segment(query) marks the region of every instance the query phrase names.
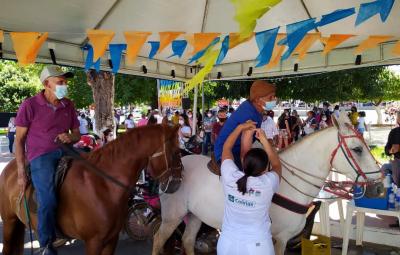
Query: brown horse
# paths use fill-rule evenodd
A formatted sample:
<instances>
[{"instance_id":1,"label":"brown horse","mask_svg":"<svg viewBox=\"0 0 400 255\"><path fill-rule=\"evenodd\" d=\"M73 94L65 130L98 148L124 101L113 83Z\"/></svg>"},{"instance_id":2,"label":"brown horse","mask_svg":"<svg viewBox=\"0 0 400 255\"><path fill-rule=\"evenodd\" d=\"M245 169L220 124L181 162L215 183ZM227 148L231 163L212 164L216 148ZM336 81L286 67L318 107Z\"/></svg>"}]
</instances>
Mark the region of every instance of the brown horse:
<instances>
[{"instance_id":1,"label":"brown horse","mask_svg":"<svg viewBox=\"0 0 400 255\"><path fill-rule=\"evenodd\" d=\"M127 216L128 208L129 191L118 186L114 183L105 179L91 171L83 161L76 160L72 162L59 193L59 205L57 214L59 229L65 236L85 241L86 255L110 255L114 253L118 240L119 233ZM178 188L181 178L181 165L178 142L177 127L172 127L157 125L134 129L123 135L101 148L84 156L87 162L129 187L134 187L142 170L147 167L149 174L161 183L161 189L168 193L172 193ZM19 204L20 192L17 182L17 168L16 161L12 160L5 168L0 177L0 210L3 223L3 255L16 255L23 254L24 244L24 232L27 225L27 218L21 201ZM33 228L37 228L37 219L35 214L31 214L31 220ZM32 193L32 188L28 187L27 194Z\"/></svg>"}]
</instances>

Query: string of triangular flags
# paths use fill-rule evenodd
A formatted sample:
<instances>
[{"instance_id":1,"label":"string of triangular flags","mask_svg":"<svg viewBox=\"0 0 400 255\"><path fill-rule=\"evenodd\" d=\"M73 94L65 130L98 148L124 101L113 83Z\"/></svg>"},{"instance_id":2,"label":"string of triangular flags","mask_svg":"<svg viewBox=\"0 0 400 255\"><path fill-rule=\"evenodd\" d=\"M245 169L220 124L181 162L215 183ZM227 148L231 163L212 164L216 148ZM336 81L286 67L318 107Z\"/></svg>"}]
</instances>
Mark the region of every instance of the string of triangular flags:
<instances>
[{"instance_id":1,"label":"string of triangular flags","mask_svg":"<svg viewBox=\"0 0 400 255\"><path fill-rule=\"evenodd\" d=\"M143 31L130 31L124 32L126 44L110 44L116 33L110 30L87 30L87 36L90 42L81 49L87 51L85 69L95 68L100 71L100 59L108 49L112 66L112 72L117 73L120 67L123 52L125 51L125 59L128 64L134 63L140 51L146 42L150 45L150 51L148 57L151 59L171 45L172 53L169 58L176 57L181 58L190 44L193 50L190 54L189 64L196 62L204 67L185 86L185 91L191 90L195 85L201 83L214 66L222 63L229 50L250 39L254 36L259 50L259 54L256 59L256 67L262 67L271 68L277 65L281 60L285 60L294 55L300 60L304 58L312 45L319 40L325 45L323 54L327 54L342 43L357 35L341 34L332 34L327 37L322 37L321 33L310 33L315 29L349 17L356 14L356 9L352 8L337 10L318 18L313 18L286 25L286 34L279 33L280 27L254 33L256 22L262 15L282 0L231 0L236 9L235 20L239 22L240 32L223 35L219 33L201 33L187 34L177 31L171 31L159 32L159 41L146 41L152 33ZM48 37L48 33L30 32L11 32L10 35L19 64L24 65L34 63L39 49ZM358 26L372 17L379 14L382 22L386 21L389 16L395 0L377 0L372 2L361 4L358 10L355 26ZM381 42L397 39L390 35L372 35L359 44L355 52L357 56L366 50L378 46ZM393 48L393 53L400 55L400 41ZM4 36L0 30L0 54Z\"/></svg>"}]
</instances>

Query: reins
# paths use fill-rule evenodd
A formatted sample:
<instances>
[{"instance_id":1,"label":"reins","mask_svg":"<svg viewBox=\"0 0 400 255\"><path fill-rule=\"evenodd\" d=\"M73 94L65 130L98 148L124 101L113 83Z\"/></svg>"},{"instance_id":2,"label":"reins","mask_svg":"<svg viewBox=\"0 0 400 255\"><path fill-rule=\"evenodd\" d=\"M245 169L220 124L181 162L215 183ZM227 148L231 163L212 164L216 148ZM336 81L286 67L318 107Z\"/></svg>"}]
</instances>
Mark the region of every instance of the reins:
<instances>
[{"instance_id":1,"label":"reins","mask_svg":"<svg viewBox=\"0 0 400 255\"><path fill-rule=\"evenodd\" d=\"M106 173L83 157L81 155L78 151L71 146L60 142L60 141L56 140L56 143L58 143L64 152L73 159L81 162L87 169L91 171L95 174L99 176L121 188L130 192L135 192L134 184L133 187L131 187L123 183L119 180ZM163 146L162 144L163 150L160 152L156 152L149 156L147 162L148 167L152 159L162 156L164 156L166 166L166 170L162 172L159 176L155 177L156 180L159 180L166 174L173 171L174 168L169 166L168 160L166 154L166 144L167 140L163 139ZM170 181L168 179L168 187ZM169 140L173 138L169 138ZM163 137L164 139L164 134Z\"/></svg>"},{"instance_id":2,"label":"reins","mask_svg":"<svg viewBox=\"0 0 400 255\"><path fill-rule=\"evenodd\" d=\"M338 144L331 154L330 164L330 168L329 172L343 173L333 169L332 165L333 161L337 154L340 148L344 156L352 169L356 172L357 176L355 181L343 181L339 182L330 180L329 182L325 178L314 175L296 167L281 159L282 166L290 173L294 176L306 183L317 189L321 190L321 187L310 181L295 172L299 172L310 177L323 181L324 183L323 189L328 192L333 194L338 197L327 198L322 198L307 194L296 187L292 184L282 175L282 179L291 187L295 190L304 195L311 198L316 199L335 199L339 197L349 199L353 198L350 194L351 190L354 185L359 185L364 186L368 184L367 174L375 174L381 172L380 170L366 173L364 173L352 154L345 140L345 139L350 138L359 138L368 149L368 146L362 138L356 132L352 127L348 127L354 132L354 135L345 136L340 134L338 131ZM359 182L358 180L360 176L364 178L365 182ZM346 186L351 186L349 191Z\"/></svg>"}]
</instances>

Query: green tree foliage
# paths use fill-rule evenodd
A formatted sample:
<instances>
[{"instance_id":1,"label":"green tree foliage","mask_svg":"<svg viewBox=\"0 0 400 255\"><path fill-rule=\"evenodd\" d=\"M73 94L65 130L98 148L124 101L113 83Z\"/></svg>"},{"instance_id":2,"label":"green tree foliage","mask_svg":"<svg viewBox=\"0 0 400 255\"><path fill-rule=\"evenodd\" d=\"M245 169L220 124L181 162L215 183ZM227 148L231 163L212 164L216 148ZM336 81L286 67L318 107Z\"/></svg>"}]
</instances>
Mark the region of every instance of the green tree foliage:
<instances>
[{"instance_id":1,"label":"green tree foliage","mask_svg":"<svg viewBox=\"0 0 400 255\"><path fill-rule=\"evenodd\" d=\"M332 102L357 100L364 101L370 101L374 99L383 97L387 91L385 87L381 86L381 74L388 70L384 67L371 67L367 68L360 68L348 70L345 70L302 77L289 78L283 79L277 82L277 94L279 98L287 100L290 99L299 99L309 103L317 101L328 101Z\"/></svg>"},{"instance_id":2,"label":"green tree foliage","mask_svg":"<svg viewBox=\"0 0 400 255\"><path fill-rule=\"evenodd\" d=\"M80 109L85 108L93 104L93 95L91 87L88 85L85 71L83 69L77 68L69 68L70 71L74 73L74 77L68 81L68 96L74 103L76 108Z\"/></svg>"},{"instance_id":3,"label":"green tree foliage","mask_svg":"<svg viewBox=\"0 0 400 255\"><path fill-rule=\"evenodd\" d=\"M157 104L157 89L156 80L150 78L121 74L117 74L115 77L115 103L119 106L124 106L132 104L150 104L154 106ZM77 108L83 108L87 107L93 103L92 89L87 83L86 73L83 69L75 68L70 69L75 73L75 77L69 82L69 96L74 102Z\"/></svg>"},{"instance_id":4,"label":"green tree foliage","mask_svg":"<svg viewBox=\"0 0 400 255\"><path fill-rule=\"evenodd\" d=\"M129 75L123 74L117 74L115 78L115 103L120 106L124 105L137 104L148 104L154 107L157 105L157 86L156 79L149 78Z\"/></svg>"},{"instance_id":5,"label":"green tree foliage","mask_svg":"<svg viewBox=\"0 0 400 255\"><path fill-rule=\"evenodd\" d=\"M19 67L17 63L12 61L8 61L2 60L0 63L0 112L13 112L17 111L19 106L25 99L34 95L43 88L39 79L39 75L43 67L43 65L36 64L25 67Z\"/></svg>"}]
</instances>

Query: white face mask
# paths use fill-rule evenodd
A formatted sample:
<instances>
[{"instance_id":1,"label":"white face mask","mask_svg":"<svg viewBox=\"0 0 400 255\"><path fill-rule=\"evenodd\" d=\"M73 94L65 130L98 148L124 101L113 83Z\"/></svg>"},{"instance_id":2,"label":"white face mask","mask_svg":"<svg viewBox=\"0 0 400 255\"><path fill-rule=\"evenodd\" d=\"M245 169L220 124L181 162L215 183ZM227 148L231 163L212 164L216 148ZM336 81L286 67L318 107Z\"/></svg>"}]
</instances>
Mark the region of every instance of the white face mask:
<instances>
[{"instance_id":1,"label":"white face mask","mask_svg":"<svg viewBox=\"0 0 400 255\"><path fill-rule=\"evenodd\" d=\"M191 118L194 116L191 114L189 114L188 117Z\"/></svg>"},{"instance_id":2,"label":"white face mask","mask_svg":"<svg viewBox=\"0 0 400 255\"><path fill-rule=\"evenodd\" d=\"M181 125L184 125L184 120L179 120L179 124Z\"/></svg>"},{"instance_id":3,"label":"white face mask","mask_svg":"<svg viewBox=\"0 0 400 255\"><path fill-rule=\"evenodd\" d=\"M209 113L206 115L210 118L213 116L211 115L213 114Z\"/></svg>"}]
</instances>

